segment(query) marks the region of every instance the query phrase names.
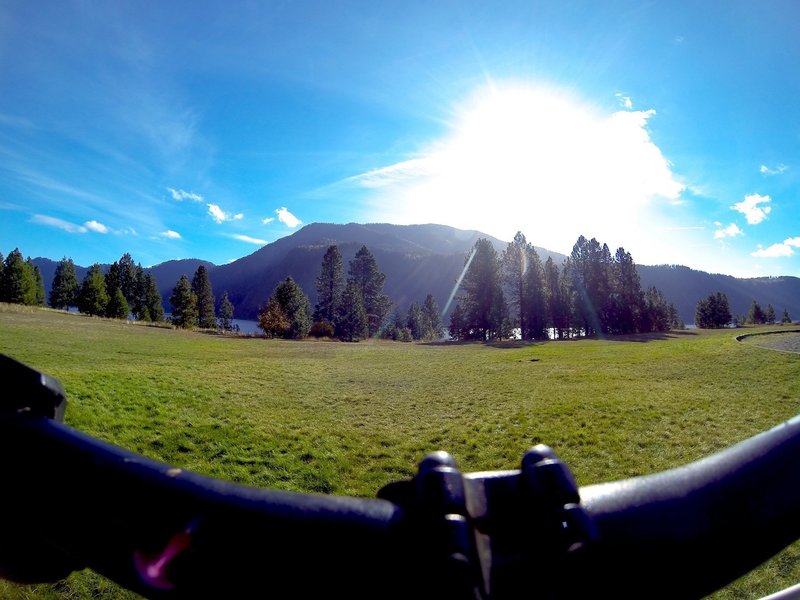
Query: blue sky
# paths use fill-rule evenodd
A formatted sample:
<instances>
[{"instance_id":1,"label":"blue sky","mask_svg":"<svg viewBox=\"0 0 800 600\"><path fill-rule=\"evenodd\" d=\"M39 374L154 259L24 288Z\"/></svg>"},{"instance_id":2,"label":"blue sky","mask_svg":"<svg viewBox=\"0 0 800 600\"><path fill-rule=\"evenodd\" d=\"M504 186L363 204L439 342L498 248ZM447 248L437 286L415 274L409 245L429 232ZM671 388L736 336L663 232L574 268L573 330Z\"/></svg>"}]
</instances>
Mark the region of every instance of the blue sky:
<instances>
[{"instance_id":1,"label":"blue sky","mask_svg":"<svg viewBox=\"0 0 800 600\"><path fill-rule=\"evenodd\" d=\"M5 1L0 7L0 252L18 247L27 256L72 257L76 263L111 262L126 252L145 265L191 256L226 263L313 222L443 223L483 231L509 241L519 229L535 244L567 254L580 234L627 249L640 264L670 263L741 276L800 275L800 47L796 34L800 5L796 2L616 2L612 1L438 2L91 2Z\"/></svg>"}]
</instances>

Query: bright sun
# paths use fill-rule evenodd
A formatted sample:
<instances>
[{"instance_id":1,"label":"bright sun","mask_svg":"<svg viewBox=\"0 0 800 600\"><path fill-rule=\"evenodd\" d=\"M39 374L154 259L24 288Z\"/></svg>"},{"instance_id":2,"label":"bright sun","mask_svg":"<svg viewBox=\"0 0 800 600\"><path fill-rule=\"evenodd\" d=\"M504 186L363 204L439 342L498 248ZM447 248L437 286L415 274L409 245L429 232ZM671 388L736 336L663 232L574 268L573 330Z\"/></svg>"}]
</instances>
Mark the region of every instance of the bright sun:
<instances>
[{"instance_id":1,"label":"bright sun","mask_svg":"<svg viewBox=\"0 0 800 600\"><path fill-rule=\"evenodd\" d=\"M456 110L451 134L425 148L420 157L361 176L361 185L372 189L383 213L392 212L395 222L441 222L468 229L477 229L507 240L519 229L535 244L558 250L569 249L580 233L612 244L653 243L640 235L654 217L658 204L678 200L683 187L671 172L670 165L650 138L646 126L654 111L617 110L606 114L552 88L524 86L491 87L483 90Z\"/></svg>"}]
</instances>

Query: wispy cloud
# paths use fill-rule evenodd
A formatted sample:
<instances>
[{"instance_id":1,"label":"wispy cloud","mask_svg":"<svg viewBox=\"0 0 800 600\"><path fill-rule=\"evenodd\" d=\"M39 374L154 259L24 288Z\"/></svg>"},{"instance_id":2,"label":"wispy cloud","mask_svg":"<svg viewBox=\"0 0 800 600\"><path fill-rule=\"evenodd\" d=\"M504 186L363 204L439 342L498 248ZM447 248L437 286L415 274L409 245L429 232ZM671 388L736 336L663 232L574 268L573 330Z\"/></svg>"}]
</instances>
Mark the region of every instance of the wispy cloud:
<instances>
[{"instance_id":1,"label":"wispy cloud","mask_svg":"<svg viewBox=\"0 0 800 600\"><path fill-rule=\"evenodd\" d=\"M738 235L743 235L744 233L734 222L728 226L724 228L721 227L721 223L714 223L719 227L714 233L714 239L723 239L727 237L734 237Z\"/></svg>"},{"instance_id":2,"label":"wispy cloud","mask_svg":"<svg viewBox=\"0 0 800 600\"><path fill-rule=\"evenodd\" d=\"M771 211L771 206L758 206L761 204L767 204L771 202L771 197L767 195L751 194L745 196L744 200L731 206L730 208L745 215L747 222L752 225L758 224L765 220Z\"/></svg>"},{"instance_id":3,"label":"wispy cloud","mask_svg":"<svg viewBox=\"0 0 800 600\"><path fill-rule=\"evenodd\" d=\"M248 243L256 245L260 245L262 246L267 244L268 242L265 240L244 235L240 234L232 234L230 237L237 240Z\"/></svg>"},{"instance_id":4,"label":"wispy cloud","mask_svg":"<svg viewBox=\"0 0 800 600\"><path fill-rule=\"evenodd\" d=\"M616 93L615 95L619 102L621 106L630 111L633 107L632 99L628 96L626 96L621 93Z\"/></svg>"},{"instance_id":5,"label":"wispy cloud","mask_svg":"<svg viewBox=\"0 0 800 600\"><path fill-rule=\"evenodd\" d=\"M242 220L244 216L243 213L232 214L224 211L217 204L208 203L207 206L209 215L218 223L222 223L227 221Z\"/></svg>"},{"instance_id":6,"label":"wispy cloud","mask_svg":"<svg viewBox=\"0 0 800 600\"><path fill-rule=\"evenodd\" d=\"M772 168L762 164L760 167L759 172L763 175L767 176L771 176L780 175L786 172L790 168L784 164L778 164L776 167Z\"/></svg>"},{"instance_id":7,"label":"wispy cloud","mask_svg":"<svg viewBox=\"0 0 800 600\"><path fill-rule=\"evenodd\" d=\"M89 220L80 225L56 217L40 214L34 214L31 219L32 223L43 225L60 229L69 233L82 234L89 232L104 234L113 233L119 235L136 235L136 231L132 228L126 228L119 230L114 230L96 220Z\"/></svg>"},{"instance_id":8,"label":"wispy cloud","mask_svg":"<svg viewBox=\"0 0 800 600\"><path fill-rule=\"evenodd\" d=\"M273 217L265 217L262 221L263 224L268 224L274 221L276 219Z\"/></svg>"},{"instance_id":9,"label":"wispy cloud","mask_svg":"<svg viewBox=\"0 0 800 600\"><path fill-rule=\"evenodd\" d=\"M174 200L179 201L187 200L195 202L201 202L205 199L200 195L193 192L188 192L181 189L167 188L171 195Z\"/></svg>"},{"instance_id":10,"label":"wispy cloud","mask_svg":"<svg viewBox=\"0 0 800 600\"><path fill-rule=\"evenodd\" d=\"M169 239L182 239L182 236L177 232L173 230L167 230L158 234L162 237Z\"/></svg>"},{"instance_id":11,"label":"wispy cloud","mask_svg":"<svg viewBox=\"0 0 800 600\"><path fill-rule=\"evenodd\" d=\"M290 228L296 228L303 222L290 212L284 207L275 210L278 220L285 225Z\"/></svg>"},{"instance_id":12,"label":"wispy cloud","mask_svg":"<svg viewBox=\"0 0 800 600\"><path fill-rule=\"evenodd\" d=\"M95 220L91 220L84 223L84 227L89 230L98 233L105 234L109 233L109 228L105 225Z\"/></svg>"},{"instance_id":13,"label":"wispy cloud","mask_svg":"<svg viewBox=\"0 0 800 600\"><path fill-rule=\"evenodd\" d=\"M764 248L759 245L759 249L750 254L755 257L768 258L776 258L793 256L795 252L795 248L800 248L800 237L796 237L792 238L788 238L781 243L777 243L765 248Z\"/></svg>"},{"instance_id":14,"label":"wispy cloud","mask_svg":"<svg viewBox=\"0 0 800 600\"><path fill-rule=\"evenodd\" d=\"M33 223L52 227L60 229L69 233L75 233L82 234L87 233L88 229L84 226L79 225L54 217L40 214L36 214L30 219Z\"/></svg>"}]
</instances>

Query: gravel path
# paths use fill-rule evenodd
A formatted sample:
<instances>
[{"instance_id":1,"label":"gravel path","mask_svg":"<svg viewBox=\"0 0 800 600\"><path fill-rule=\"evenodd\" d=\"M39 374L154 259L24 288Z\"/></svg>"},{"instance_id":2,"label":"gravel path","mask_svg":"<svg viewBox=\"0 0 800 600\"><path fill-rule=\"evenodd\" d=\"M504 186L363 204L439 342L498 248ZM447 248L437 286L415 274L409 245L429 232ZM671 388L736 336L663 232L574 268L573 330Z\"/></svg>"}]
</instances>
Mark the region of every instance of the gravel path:
<instances>
[{"instance_id":1,"label":"gravel path","mask_svg":"<svg viewBox=\"0 0 800 600\"><path fill-rule=\"evenodd\" d=\"M765 348L789 352L800 353L800 331L794 331L786 332L772 332L763 334L747 335L739 341Z\"/></svg>"}]
</instances>

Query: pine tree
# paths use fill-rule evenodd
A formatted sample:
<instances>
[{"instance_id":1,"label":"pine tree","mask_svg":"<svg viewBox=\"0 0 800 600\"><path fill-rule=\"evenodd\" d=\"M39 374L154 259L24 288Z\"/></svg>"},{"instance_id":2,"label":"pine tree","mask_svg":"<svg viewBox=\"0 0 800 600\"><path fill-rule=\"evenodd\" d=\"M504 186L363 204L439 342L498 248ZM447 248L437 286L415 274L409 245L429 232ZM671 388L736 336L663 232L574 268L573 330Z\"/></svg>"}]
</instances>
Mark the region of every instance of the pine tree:
<instances>
[{"instance_id":1,"label":"pine tree","mask_svg":"<svg viewBox=\"0 0 800 600\"><path fill-rule=\"evenodd\" d=\"M364 245L356 254L349 266L349 280L355 283L361 291L364 308L367 314L368 324L368 334L371 338L377 333L391 309L392 301L382 292L385 281L385 274L379 271L377 261Z\"/></svg>"},{"instance_id":2,"label":"pine tree","mask_svg":"<svg viewBox=\"0 0 800 600\"><path fill-rule=\"evenodd\" d=\"M472 251L465 261L466 271L461 285L464 320L462 334L470 338L481 340L494 339L499 333L502 323L497 322L498 316L503 314L503 308L495 305L502 298L500 283L500 263L495 249L487 239L482 238L476 241Z\"/></svg>"},{"instance_id":3,"label":"pine tree","mask_svg":"<svg viewBox=\"0 0 800 600\"><path fill-rule=\"evenodd\" d=\"M793 323L792 322L791 317L790 317L787 309L784 309L782 319L782 323L787 324Z\"/></svg>"},{"instance_id":4,"label":"pine tree","mask_svg":"<svg viewBox=\"0 0 800 600\"><path fill-rule=\"evenodd\" d=\"M298 339L307 337L311 324L311 314L309 300L301 288L291 277L287 277L285 281L278 285L274 291L273 296L289 321L289 326L283 337Z\"/></svg>"},{"instance_id":5,"label":"pine tree","mask_svg":"<svg viewBox=\"0 0 800 600\"><path fill-rule=\"evenodd\" d=\"M535 340L548 339L547 330L547 314L543 267L540 259L534 247L529 244L527 248L527 269L525 275L525 285L527 297L526 310L526 321L528 325L528 335L523 339L531 339Z\"/></svg>"},{"instance_id":6,"label":"pine tree","mask_svg":"<svg viewBox=\"0 0 800 600\"><path fill-rule=\"evenodd\" d=\"M29 257L26 262L28 266L32 271L33 275L33 292L31 296L31 301L27 303L36 306L45 306L45 294L43 280L41 273L38 267L33 264L32 260Z\"/></svg>"},{"instance_id":7,"label":"pine tree","mask_svg":"<svg viewBox=\"0 0 800 600\"><path fill-rule=\"evenodd\" d=\"M127 319L129 312L129 307L121 289L117 288L111 296L107 305L105 313L108 318L121 319Z\"/></svg>"},{"instance_id":8,"label":"pine tree","mask_svg":"<svg viewBox=\"0 0 800 600\"><path fill-rule=\"evenodd\" d=\"M142 309L142 319L157 322L164 320L163 302L154 277L149 272L144 275L143 287L144 291L144 305Z\"/></svg>"},{"instance_id":9,"label":"pine tree","mask_svg":"<svg viewBox=\"0 0 800 600\"><path fill-rule=\"evenodd\" d=\"M695 325L699 328L719 328L724 327L731 322L732 318L727 297L724 293L717 292L698 302L695 313Z\"/></svg>"},{"instance_id":10,"label":"pine tree","mask_svg":"<svg viewBox=\"0 0 800 600\"><path fill-rule=\"evenodd\" d=\"M442 316L438 304L432 294L428 294L423 305L423 310L428 322L429 330L426 335L426 339L440 339L442 336Z\"/></svg>"},{"instance_id":11,"label":"pine tree","mask_svg":"<svg viewBox=\"0 0 800 600\"><path fill-rule=\"evenodd\" d=\"M80 312L85 314L99 316L105 315L107 306L109 301L109 297L106 288L105 279L99 264L94 264L89 270L84 278L77 300L77 307Z\"/></svg>"},{"instance_id":12,"label":"pine tree","mask_svg":"<svg viewBox=\"0 0 800 600\"><path fill-rule=\"evenodd\" d=\"M320 273L316 279L316 288L318 299L314 314L314 321L325 322L335 325L335 320L345 286L343 259L337 245L330 245L327 250L322 261Z\"/></svg>"},{"instance_id":13,"label":"pine tree","mask_svg":"<svg viewBox=\"0 0 800 600\"><path fill-rule=\"evenodd\" d=\"M349 280L346 285L337 317L337 334L340 340L351 342L357 342L369 336L368 318L366 309L364 305L364 296L356 281Z\"/></svg>"},{"instance_id":14,"label":"pine tree","mask_svg":"<svg viewBox=\"0 0 800 600\"><path fill-rule=\"evenodd\" d=\"M639 275L631 255L621 247L616 251L611 268L611 311L609 325L609 331L613 333L624 334L634 333L640 329L640 319L644 301Z\"/></svg>"},{"instance_id":15,"label":"pine tree","mask_svg":"<svg viewBox=\"0 0 800 600\"><path fill-rule=\"evenodd\" d=\"M227 289L223 294L220 304L218 319L219 321L219 328L227 332L231 331L233 327L232 323L234 312L234 307L229 298Z\"/></svg>"},{"instance_id":16,"label":"pine tree","mask_svg":"<svg viewBox=\"0 0 800 600\"><path fill-rule=\"evenodd\" d=\"M748 313L747 319L750 324L762 324L766 321L765 315L759 303L755 300L753 300Z\"/></svg>"},{"instance_id":17,"label":"pine tree","mask_svg":"<svg viewBox=\"0 0 800 600\"><path fill-rule=\"evenodd\" d=\"M35 304L37 294L35 274L30 259L26 262L17 247L5 259L3 269L2 290L0 290L0 301L18 304Z\"/></svg>"},{"instance_id":18,"label":"pine tree","mask_svg":"<svg viewBox=\"0 0 800 600\"><path fill-rule=\"evenodd\" d=\"M56 267L53 281L49 298L49 303L52 308L59 309L66 309L70 306L74 306L79 289L74 263L71 258L63 257Z\"/></svg>"},{"instance_id":19,"label":"pine tree","mask_svg":"<svg viewBox=\"0 0 800 600\"><path fill-rule=\"evenodd\" d=\"M765 315L765 322L768 324L774 324L776 317L774 307L769 303Z\"/></svg>"},{"instance_id":20,"label":"pine tree","mask_svg":"<svg viewBox=\"0 0 800 600\"><path fill-rule=\"evenodd\" d=\"M584 335L589 336L607 332L608 318L611 308L609 278L609 272L612 259L607 245L600 246L599 242L594 238L588 240L581 235L574 246L567 264L570 283L575 293L575 310L578 320L582 323Z\"/></svg>"},{"instance_id":21,"label":"pine tree","mask_svg":"<svg viewBox=\"0 0 800 600\"><path fill-rule=\"evenodd\" d=\"M173 290L170 300L172 311L171 321L176 327L183 328L191 328L195 326L197 322L197 299L195 294L191 287L188 277L184 274L179 280Z\"/></svg>"},{"instance_id":22,"label":"pine tree","mask_svg":"<svg viewBox=\"0 0 800 600\"><path fill-rule=\"evenodd\" d=\"M529 327L526 318L528 314L528 288L526 278L528 267L529 244L522 232L518 231L503 253L501 261L503 278L508 293L510 308L514 311L515 319L515 324L520 330L522 339L528 339Z\"/></svg>"},{"instance_id":23,"label":"pine tree","mask_svg":"<svg viewBox=\"0 0 800 600\"><path fill-rule=\"evenodd\" d=\"M464 339L465 339L465 317L464 312L460 304L457 303L450 315L449 334L452 340L458 341Z\"/></svg>"},{"instance_id":24,"label":"pine tree","mask_svg":"<svg viewBox=\"0 0 800 600\"><path fill-rule=\"evenodd\" d=\"M214 307L215 301L207 270L204 265L200 265L195 274L192 281L192 289L196 296L197 300L198 326L203 329L208 329L215 328L216 324L215 310Z\"/></svg>"}]
</instances>

